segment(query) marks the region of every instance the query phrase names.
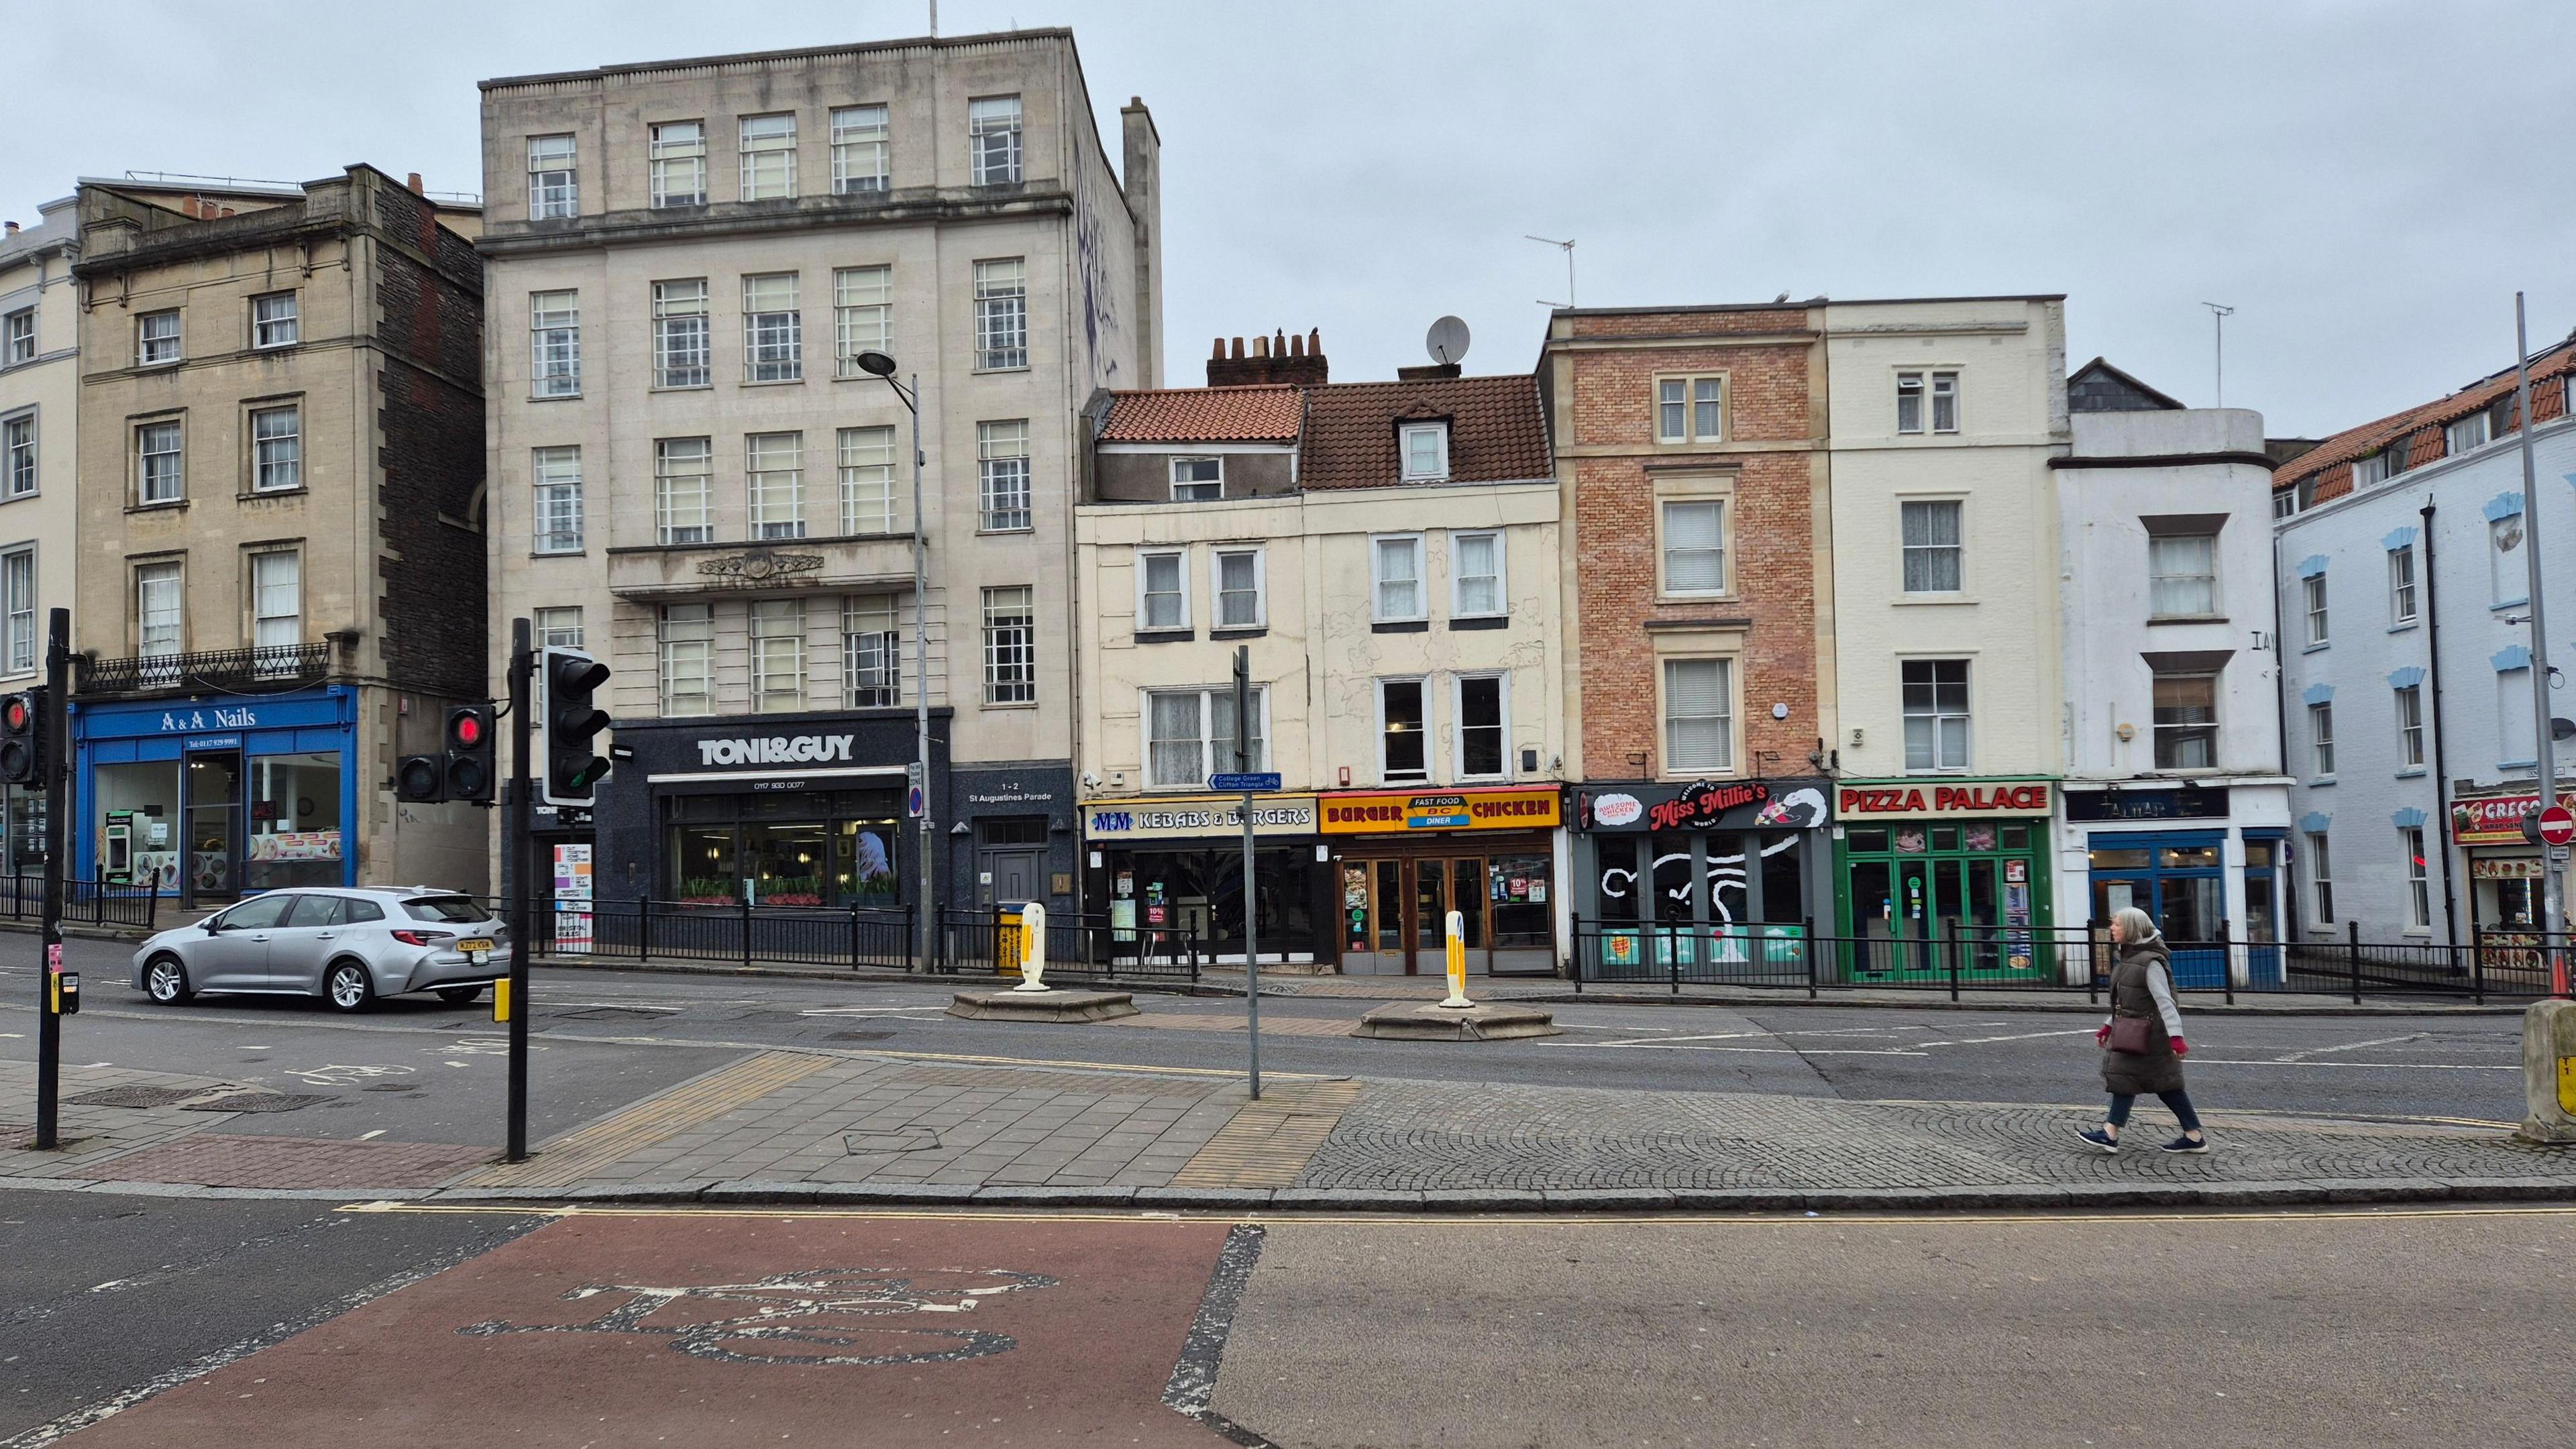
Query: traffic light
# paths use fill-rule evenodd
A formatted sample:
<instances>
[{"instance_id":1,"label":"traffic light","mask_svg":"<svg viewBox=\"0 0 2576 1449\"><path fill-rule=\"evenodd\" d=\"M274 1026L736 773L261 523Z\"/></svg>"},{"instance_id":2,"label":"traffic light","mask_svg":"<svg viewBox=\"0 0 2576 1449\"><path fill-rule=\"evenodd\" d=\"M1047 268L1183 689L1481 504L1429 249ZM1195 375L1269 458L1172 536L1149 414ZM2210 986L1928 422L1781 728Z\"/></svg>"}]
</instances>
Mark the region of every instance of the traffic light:
<instances>
[{"instance_id":1,"label":"traffic light","mask_svg":"<svg viewBox=\"0 0 2576 1449\"><path fill-rule=\"evenodd\" d=\"M398 762L396 782L398 799L412 803L438 803L446 800L444 758L438 755L403 756Z\"/></svg>"},{"instance_id":2,"label":"traffic light","mask_svg":"<svg viewBox=\"0 0 2576 1449\"><path fill-rule=\"evenodd\" d=\"M0 782L33 787L43 785L46 759L44 718L45 692L41 689L12 694L0 703Z\"/></svg>"},{"instance_id":3,"label":"traffic light","mask_svg":"<svg viewBox=\"0 0 2576 1449\"><path fill-rule=\"evenodd\" d=\"M550 646L542 649L537 722L544 735L538 799L551 805L585 807L594 804L596 783L610 774L610 762L594 752L594 739L611 724L610 716L595 706L594 693L610 676L610 669L581 650Z\"/></svg>"},{"instance_id":4,"label":"traffic light","mask_svg":"<svg viewBox=\"0 0 2576 1449\"><path fill-rule=\"evenodd\" d=\"M486 703L451 706L446 715L445 751L442 764L443 798L447 800L489 804L495 799L497 750L493 727L493 707Z\"/></svg>"}]
</instances>

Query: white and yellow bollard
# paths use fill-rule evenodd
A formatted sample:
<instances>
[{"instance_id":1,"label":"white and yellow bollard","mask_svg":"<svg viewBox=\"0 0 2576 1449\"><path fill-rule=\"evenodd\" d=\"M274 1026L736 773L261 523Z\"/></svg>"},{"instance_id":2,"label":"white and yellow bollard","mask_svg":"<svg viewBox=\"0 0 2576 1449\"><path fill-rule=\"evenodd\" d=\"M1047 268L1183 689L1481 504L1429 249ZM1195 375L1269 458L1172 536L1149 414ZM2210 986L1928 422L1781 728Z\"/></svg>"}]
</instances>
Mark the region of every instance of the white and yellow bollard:
<instances>
[{"instance_id":1,"label":"white and yellow bollard","mask_svg":"<svg viewBox=\"0 0 2576 1449\"><path fill-rule=\"evenodd\" d=\"M1021 983L1012 990L1022 993L1041 993L1050 990L1042 981L1045 968L1046 910L1041 902L1031 901L1023 906L1019 914Z\"/></svg>"},{"instance_id":2,"label":"white and yellow bollard","mask_svg":"<svg viewBox=\"0 0 2576 1449\"><path fill-rule=\"evenodd\" d=\"M2525 1013L2523 1047L2528 1111L2518 1134L2527 1141L2550 1144L2576 1144L2576 1001L2546 999L2531 1006Z\"/></svg>"},{"instance_id":3,"label":"white and yellow bollard","mask_svg":"<svg viewBox=\"0 0 2576 1449\"><path fill-rule=\"evenodd\" d=\"M1464 939L1462 913L1453 909L1446 914L1446 962L1450 996L1438 1005L1448 1009L1466 1009L1477 1005L1466 995L1466 945Z\"/></svg>"}]
</instances>

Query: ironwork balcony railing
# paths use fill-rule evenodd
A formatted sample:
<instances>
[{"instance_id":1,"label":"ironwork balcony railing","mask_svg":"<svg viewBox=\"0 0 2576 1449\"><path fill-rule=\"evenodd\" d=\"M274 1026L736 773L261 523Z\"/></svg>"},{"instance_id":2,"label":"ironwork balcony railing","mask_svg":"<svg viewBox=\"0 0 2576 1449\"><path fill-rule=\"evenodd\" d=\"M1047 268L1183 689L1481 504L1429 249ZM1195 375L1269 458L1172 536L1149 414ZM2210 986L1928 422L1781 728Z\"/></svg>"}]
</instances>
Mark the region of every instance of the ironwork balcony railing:
<instances>
[{"instance_id":1,"label":"ironwork balcony railing","mask_svg":"<svg viewBox=\"0 0 2576 1449\"><path fill-rule=\"evenodd\" d=\"M329 643L310 644L84 661L75 688L78 694L89 697L150 694L205 689L232 691L273 691L303 687L323 681L329 673Z\"/></svg>"}]
</instances>

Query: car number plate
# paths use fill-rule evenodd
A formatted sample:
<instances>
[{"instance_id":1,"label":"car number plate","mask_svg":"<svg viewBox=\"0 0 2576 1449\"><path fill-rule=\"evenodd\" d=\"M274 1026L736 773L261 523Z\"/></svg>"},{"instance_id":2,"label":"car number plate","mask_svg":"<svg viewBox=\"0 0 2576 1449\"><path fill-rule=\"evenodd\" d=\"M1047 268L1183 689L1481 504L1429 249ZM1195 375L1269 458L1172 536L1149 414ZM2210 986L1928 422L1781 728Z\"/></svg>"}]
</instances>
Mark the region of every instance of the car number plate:
<instances>
[{"instance_id":1,"label":"car number plate","mask_svg":"<svg viewBox=\"0 0 2576 1449\"><path fill-rule=\"evenodd\" d=\"M486 964L495 944L492 940L485 938L473 938L459 941L459 949L467 955L471 964L478 965Z\"/></svg>"}]
</instances>

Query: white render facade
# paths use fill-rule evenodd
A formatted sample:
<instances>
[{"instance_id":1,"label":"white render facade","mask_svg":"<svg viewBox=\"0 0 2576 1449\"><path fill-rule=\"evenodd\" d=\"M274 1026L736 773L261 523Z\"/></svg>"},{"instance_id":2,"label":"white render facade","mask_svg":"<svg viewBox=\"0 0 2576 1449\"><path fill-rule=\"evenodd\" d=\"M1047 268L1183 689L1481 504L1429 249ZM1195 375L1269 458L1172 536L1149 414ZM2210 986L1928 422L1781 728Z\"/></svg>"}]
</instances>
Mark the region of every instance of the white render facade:
<instances>
[{"instance_id":1,"label":"white render facade","mask_svg":"<svg viewBox=\"0 0 2576 1449\"><path fill-rule=\"evenodd\" d=\"M939 867L941 905L975 904L979 886L1070 906L1076 597L1071 572L1077 408L1095 390L1154 382L1158 139L1141 103L1124 108L1123 168L1102 147L1070 31L1042 30L670 62L484 83L494 680L502 680L511 618L530 617L557 642L579 641L615 670L605 696L621 746L639 749L603 789L597 833L603 889L665 897L721 877L739 891L863 902L845 847L851 838L913 898L914 865L882 859L901 830L880 817L914 754L912 712L924 685L934 713L930 812L949 851ZM685 807L653 777L682 775L708 731L841 741L855 763L810 788L842 797L815 834L669 834ZM919 384L929 593L912 599L912 418L894 388L855 365L861 350L891 354L899 381ZM1004 881L992 880L986 846L1009 846ZM916 677L915 632L927 629L928 680Z\"/></svg>"},{"instance_id":2,"label":"white render facade","mask_svg":"<svg viewBox=\"0 0 2576 1449\"><path fill-rule=\"evenodd\" d=\"M47 611L72 604L77 522L78 291L71 271L78 254L77 197L45 202L35 225L0 235L0 693L42 683ZM0 805L0 874L31 873L40 868L44 851L41 793L10 787Z\"/></svg>"},{"instance_id":3,"label":"white render facade","mask_svg":"<svg viewBox=\"0 0 2576 1449\"><path fill-rule=\"evenodd\" d=\"M2175 942L2284 940L2289 781L2282 772L2269 510L2272 478L2259 413L2238 409L2186 409L2174 405L2072 413L2072 450L2055 472L2062 545L2067 770L2058 819L2058 894L2061 924L2103 919L2124 906L2145 910ZM2215 985L2218 956L2191 952L2177 968L2187 985ZM2278 966L2274 951L2230 955L2238 981Z\"/></svg>"}]
</instances>

